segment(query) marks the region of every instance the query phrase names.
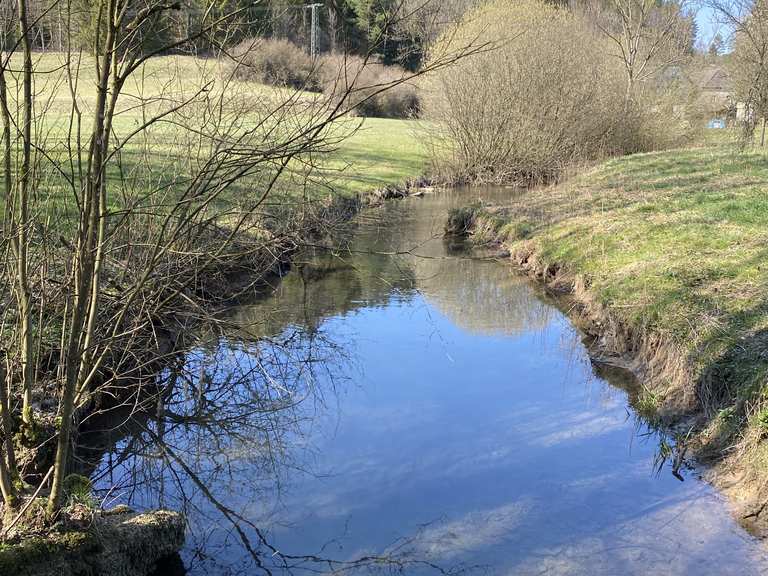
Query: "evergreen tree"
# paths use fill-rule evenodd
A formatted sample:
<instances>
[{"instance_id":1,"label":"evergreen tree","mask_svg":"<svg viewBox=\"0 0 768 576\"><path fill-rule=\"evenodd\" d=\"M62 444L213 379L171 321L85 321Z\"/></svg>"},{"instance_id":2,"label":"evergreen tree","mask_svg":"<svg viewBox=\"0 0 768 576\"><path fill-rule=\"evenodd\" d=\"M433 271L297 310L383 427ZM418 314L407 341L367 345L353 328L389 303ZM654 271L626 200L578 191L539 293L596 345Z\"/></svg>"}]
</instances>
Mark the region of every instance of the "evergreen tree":
<instances>
[{"instance_id":1,"label":"evergreen tree","mask_svg":"<svg viewBox=\"0 0 768 576\"><path fill-rule=\"evenodd\" d=\"M709 56L716 57L721 55L724 51L724 42L722 37L719 33L715 35L708 48L708 52Z\"/></svg>"}]
</instances>

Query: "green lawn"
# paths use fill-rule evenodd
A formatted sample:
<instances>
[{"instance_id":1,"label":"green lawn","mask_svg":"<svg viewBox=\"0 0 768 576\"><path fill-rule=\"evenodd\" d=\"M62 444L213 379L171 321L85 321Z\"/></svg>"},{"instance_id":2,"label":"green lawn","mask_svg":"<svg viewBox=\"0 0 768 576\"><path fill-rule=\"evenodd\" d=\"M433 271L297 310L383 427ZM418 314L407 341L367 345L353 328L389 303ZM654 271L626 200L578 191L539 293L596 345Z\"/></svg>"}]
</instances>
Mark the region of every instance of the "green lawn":
<instances>
[{"instance_id":1,"label":"green lawn","mask_svg":"<svg viewBox=\"0 0 768 576\"><path fill-rule=\"evenodd\" d=\"M225 121L241 132L260 126L250 143L278 141L286 134L293 135L307 125L318 95L239 81L224 85L225 74L219 61L180 56L152 58L126 84L115 120L113 141L121 140L137 128L145 118L190 98L210 82L207 93L224 98ZM289 174L279 182L270 204L285 207L298 197L311 199L336 194L353 195L420 176L424 172L427 152L417 134L418 123L404 120L350 118L338 120L330 131L334 137L347 136L329 145L327 150L312 156L313 170L308 174L306 163L297 161L289 165ZM139 137L132 140L110 166L110 209L118 211L129 201L140 202L155 207L167 205L169 192L184 185L196 159L190 159L189 150L197 150L196 129L212 131L212 115L203 104L195 103L152 127ZM36 101L38 141L51 158L64 158L72 104L61 53L35 54ZM71 222L75 208L74 197L65 187L59 173L43 160L39 183L41 216L66 229ZM83 132L87 135L96 94L93 59L84 57L78 71L78 105L83 112ZM267 171L239 182L216 202L221 213L230 210L245 198L259 196L271 174ZM144 189L168 187L146 199L141 199ZM292 102L279 115L272 117L269 113L287 102ZM22 63L16 54L13 64L18 69ZM11 93L18 87L11 80Z\"/></svg>"},{"instance_id":2,"label":"green lawn","mask_svg":"<svg viewBox=\"0 0 768 576\"><path fill-rule=\"evenodd\" d=\"M331 172L336 181L336 186L340 191L349 193L366 192L391 184L396 184L424 174L428 157L428 151L419 132L421 128L418 122L404 120L369 118L363 120L361 127L352 136L342 143L337 153L330 156L328 160L328 168L340 171Z\"/></svg>"},{"instance_id":3,"label":"green lawn","mask_svg":"<svg viewBox=\"0 0 768 576\"><path fill-rule=\"evenodd\" d=\"M681 374L662 369L653 383L654 402L661 408L682 398L703 412L707 420L701 444L719 450L738 444L768 471L768 450L762 439L768 432L768 153L757 148L743 153L727 144L711 145L702 148L644 154L610 160L560 185L531 191L509 208L484 216L513 251L530 251L544 262L561 265L570 275L583 277L590 297L635 334L673 351L680 361Z\"/></svg>"}]
</instances>

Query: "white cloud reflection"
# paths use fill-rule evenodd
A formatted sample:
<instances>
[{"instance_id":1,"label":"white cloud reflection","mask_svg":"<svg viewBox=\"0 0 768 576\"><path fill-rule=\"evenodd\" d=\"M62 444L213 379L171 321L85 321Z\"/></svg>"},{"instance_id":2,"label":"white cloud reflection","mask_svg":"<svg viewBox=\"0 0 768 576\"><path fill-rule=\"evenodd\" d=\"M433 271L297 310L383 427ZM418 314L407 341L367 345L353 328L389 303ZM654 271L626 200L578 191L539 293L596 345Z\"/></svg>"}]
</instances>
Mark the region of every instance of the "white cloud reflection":
<instances>
[{"instance_id":1,"label":"white cloud reflection","mask_svg":"<svg viewBox=\"0 0 768 576\"><path fill-rule=\"evenodd\" d=\"M489 510L472 511L455 520L431 526L422 533L418 539L417 550L426 555L444 561L450 560L458 556L477 551L500 543L514 530L525 522L534 508L533 502L529 500L517 501Z\"/></svg>"}]
</instances>

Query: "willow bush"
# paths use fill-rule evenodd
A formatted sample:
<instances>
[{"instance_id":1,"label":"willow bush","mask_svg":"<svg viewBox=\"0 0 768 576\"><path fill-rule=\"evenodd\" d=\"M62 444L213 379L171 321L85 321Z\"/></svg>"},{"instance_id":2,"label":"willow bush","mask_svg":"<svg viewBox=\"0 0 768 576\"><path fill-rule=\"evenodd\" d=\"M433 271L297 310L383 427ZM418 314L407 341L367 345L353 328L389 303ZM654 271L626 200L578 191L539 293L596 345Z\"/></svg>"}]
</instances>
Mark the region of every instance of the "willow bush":
<instances>
[{"instance_id":1,"label":"willow bush","mask_svg":"<svg viewBox=\"0 0 768 576\"><path fill-rule=\"evenodd\" d=\"M281 87L287 87L314 92L323 92L333 103L343 99L349 103L353 113L360 116L390 118L406 118L416 115L419 109L418 94L414 82L407 79L413 74L399 66L384 64L373 56L367 58L350 54L331 54L315 59L300 47L288 40L263 38L249 38L239 43L231 52L225 72L241 80Z\"/></svg>"},{"instance_id":2,"label":"willow bush","mask_svg":"<svg viewBox=\"0 0 768 576\"><path fill-rule=\"evenodd\" d=\"M619 61L613 57L605 38L596 33L583 15L536 0L493 0L466 16L456 28L443 34L433 46L430 57L435 58L470 38L482 38L491 42L489 49L465 59L452 68L436 72L424 82L422 97L423 114L434 136L438 166L454 179L533 183L555 179L567 166L609 155L635 151L648 145L639 135L642 130L643 118L634 102L628 99Z\"/></svg>"}]
</instances>

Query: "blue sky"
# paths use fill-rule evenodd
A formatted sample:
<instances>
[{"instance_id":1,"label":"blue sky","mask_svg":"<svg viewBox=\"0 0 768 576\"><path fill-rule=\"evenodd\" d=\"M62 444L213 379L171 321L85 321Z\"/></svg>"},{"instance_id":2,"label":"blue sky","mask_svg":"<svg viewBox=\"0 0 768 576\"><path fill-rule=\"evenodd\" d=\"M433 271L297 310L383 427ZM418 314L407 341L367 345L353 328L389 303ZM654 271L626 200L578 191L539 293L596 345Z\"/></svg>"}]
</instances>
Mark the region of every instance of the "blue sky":
<instances>
[{"instance_id":1,"label":"blue sky","mask_svg":"<svg viewBox=\"0 0 768 576\"><path fill-rule=\"evenodd\" d=\"M720 32L725 40L728 35L727 30L723 30L723 26L716 22L717 18L712 8L701 6L698 11L697 18L699 37L699 42L702 46L707 47L717 32Z\"/></svg>"},{"instance_id":2,"label":"blue sky","mask_svg":"<svg viewBox=\"0 0 768 576\"><path fill-rule=\"evenodd\" d=\"M699 9L697 17L699 36L700 41L708 45L711 40L717 32L718 26L716 22L714 22L714 15L712 9L707 7L703 7Z\"/></svg>"}]
</instances>

